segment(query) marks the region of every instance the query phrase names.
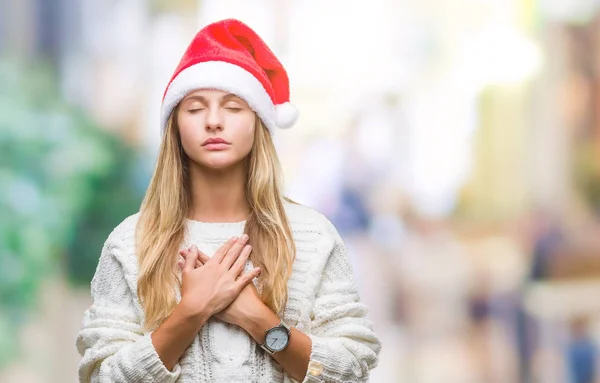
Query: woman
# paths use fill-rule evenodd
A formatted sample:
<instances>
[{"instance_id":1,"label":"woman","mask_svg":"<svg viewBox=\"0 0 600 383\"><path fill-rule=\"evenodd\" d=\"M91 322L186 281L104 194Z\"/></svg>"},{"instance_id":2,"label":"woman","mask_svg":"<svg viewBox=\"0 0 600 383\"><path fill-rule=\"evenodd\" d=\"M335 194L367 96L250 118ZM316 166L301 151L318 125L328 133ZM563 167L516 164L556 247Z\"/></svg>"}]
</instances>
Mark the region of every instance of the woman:
<instances>
[{"instance_id":1,"label":"woman","mask_svg":"<svg viewBox=\"0 0 600 383\"><path fill-rule=\"evenodd\" d=\"M224 20L203 28L191 42L169 84L163 99L161 127L163 136L157 165L139 213L125 219L107 238L91 287L93 304L86 312L76 344L82 357L79 372L81 382L368 382L369 371L377 364L380 345L366 316L366 307L360 302L343 242L332 224L320 213L282 198L279 164L271 136L276 127L291 127L298 116L289 100L288 76L281 64L257 34L238 20Z\"/></svg>"}]
</instances>

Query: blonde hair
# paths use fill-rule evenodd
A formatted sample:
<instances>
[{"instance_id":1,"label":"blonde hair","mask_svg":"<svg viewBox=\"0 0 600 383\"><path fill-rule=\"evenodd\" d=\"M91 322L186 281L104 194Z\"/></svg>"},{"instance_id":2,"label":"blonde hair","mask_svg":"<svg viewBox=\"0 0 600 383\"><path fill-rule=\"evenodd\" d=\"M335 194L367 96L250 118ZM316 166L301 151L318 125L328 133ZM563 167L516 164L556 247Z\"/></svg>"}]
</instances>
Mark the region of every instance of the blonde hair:
<instances>
[{"instance_id":1,"label":"blonde hair","mask_svg":"<svg viewBox=\"0 0 600 383\"><path fill-rule=\"evenodd\" d=\"M144 311L146 329L155 329L170 315L176 306L175 289L179 288L176 270L178 252L185 235L185 226L190 200L190 184L187 164L188 158L183 149L177 124L177 107L170 117L161 145L156 167L140 209L140 215L136 229L137 253L139 268L137 292ZM282 173L271 135L257 116L256 121L253 146L246 160L247 180L245 193L251 212L246 221L245 229L253 248L250 258L254 265L260 267L259 292L264 303L277 314L282 315L287 299L287 283L290 277L296 249L283 204L284 200L292 202L282 195Z\"/></svg>"}]
</instances>

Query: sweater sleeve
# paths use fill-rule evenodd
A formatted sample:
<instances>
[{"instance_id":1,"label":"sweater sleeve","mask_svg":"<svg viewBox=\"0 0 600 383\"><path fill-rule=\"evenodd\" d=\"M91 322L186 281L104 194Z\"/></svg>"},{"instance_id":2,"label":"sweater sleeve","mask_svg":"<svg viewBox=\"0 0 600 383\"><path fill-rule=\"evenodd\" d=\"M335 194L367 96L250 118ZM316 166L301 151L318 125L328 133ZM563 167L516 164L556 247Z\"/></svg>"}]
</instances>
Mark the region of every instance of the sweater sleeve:
<instances>
[{"instance_id":1,"label":"sweater sleeve","mask_svg":"<svg viewBox=\"0 0 600 383\"><path fill-rule=\"evenodd\" d=\"M104 245L96 272L91 283L91 291L93 302L90 308L85 312L81 329L77 337L76 343L78 351L82 357L79 366L79 382L103 383L126 382L174 382L179 376L181 370L179 365L174 366L173 371L168 370L161 361L151 341L150 334L144 334L142 320L135 310L133 294L127 283L121 261L125 251L120 239L111 234Z\"/></svg>"},{"instance_id":2,"label":"sweater sleeve","mask_svg":"<svg viewBox=\"0 0 600 383\"><path fill-rule=\"evenodd\" d=\"M348 259L345 245L336 230L330 225L335 237L335 243L329 254L315 301L310 337L312 341L312 347L309 364L304 383L331 382L368 382L370 370L377 366L381 345L373 330L372 322L366 318L367 308L360 300L353 271Z\"/></svg>"}]
</instances>

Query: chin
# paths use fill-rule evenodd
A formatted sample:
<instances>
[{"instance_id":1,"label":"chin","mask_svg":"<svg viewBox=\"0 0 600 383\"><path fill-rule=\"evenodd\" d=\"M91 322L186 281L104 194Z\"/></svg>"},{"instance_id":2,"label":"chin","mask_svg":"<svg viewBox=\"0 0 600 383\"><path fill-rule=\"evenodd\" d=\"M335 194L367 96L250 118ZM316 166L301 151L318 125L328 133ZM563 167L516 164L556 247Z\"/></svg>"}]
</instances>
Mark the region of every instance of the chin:
<instances>
[{"instance_id":1,"label":"chin","mask_svg":"<svg viewBox=\"0 0 600 383\"><path fill-rule=\"evenodd\" d=\"M203 159L197 163L202 167L213 170L225 170L236 166L242 163L242 159L235 158L212 158L208 159Z\"/></svg>"}]
</instances>

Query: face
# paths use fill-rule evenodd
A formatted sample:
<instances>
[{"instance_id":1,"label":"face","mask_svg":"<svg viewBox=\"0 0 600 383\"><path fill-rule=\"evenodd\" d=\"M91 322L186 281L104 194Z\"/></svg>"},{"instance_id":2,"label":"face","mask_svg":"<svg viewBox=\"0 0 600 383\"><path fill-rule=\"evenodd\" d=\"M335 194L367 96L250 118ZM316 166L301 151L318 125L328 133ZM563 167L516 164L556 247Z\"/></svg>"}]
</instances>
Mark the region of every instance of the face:
<instances>
[{"instance_id":1,"label":"face","mask_svg":"<svg viewBox=\"0 0 600 383\"><path fill-rule=\"evenodd\" d=\"M214 169L225 169L240 163L250 152L254 142L255 114L245 101L232 94L216 90L197 90L187 95L179 104L177 119L183 149L191 160L203 167Z\"/></svg>"},{"instance_id":2,"label":"face","mask_svg":"<svg viewBox=\"0 0 600 383\"><path fill-rule=\"evenodd\" d=\"M265 340L267 344L272 350L279 351L283 350L287 345L289 336L286 330L282 328L276 328L269 332Z\"/></svg>"}]
</instances>

